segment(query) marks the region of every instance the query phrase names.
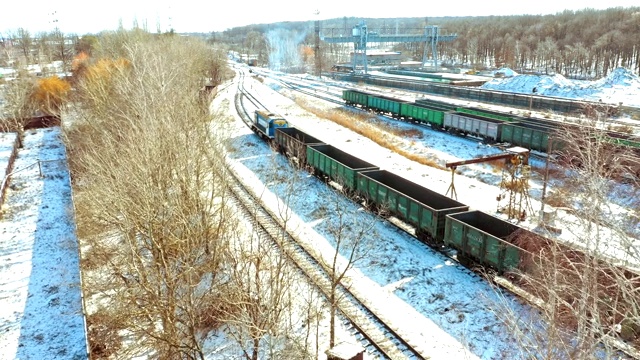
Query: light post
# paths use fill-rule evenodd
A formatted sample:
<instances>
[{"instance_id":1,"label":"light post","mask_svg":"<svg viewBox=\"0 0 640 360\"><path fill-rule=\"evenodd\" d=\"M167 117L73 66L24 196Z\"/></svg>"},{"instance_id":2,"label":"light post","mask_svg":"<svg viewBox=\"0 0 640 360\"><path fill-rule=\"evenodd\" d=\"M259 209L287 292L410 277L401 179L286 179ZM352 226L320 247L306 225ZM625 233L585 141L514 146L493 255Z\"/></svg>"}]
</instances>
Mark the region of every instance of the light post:
<instances>
[{"instance_id":1,"label":"light post","mask_svg":"<svg viewBox=\"0 0 640 360\"><path fill-rule=\"evenodd\" d=\"M530 96L530 100L529 107L530 113L532 110L532 104L533 96L537 91L537 87L534 87L532 90L532 92Z\"/></svg>"}]
</instances>

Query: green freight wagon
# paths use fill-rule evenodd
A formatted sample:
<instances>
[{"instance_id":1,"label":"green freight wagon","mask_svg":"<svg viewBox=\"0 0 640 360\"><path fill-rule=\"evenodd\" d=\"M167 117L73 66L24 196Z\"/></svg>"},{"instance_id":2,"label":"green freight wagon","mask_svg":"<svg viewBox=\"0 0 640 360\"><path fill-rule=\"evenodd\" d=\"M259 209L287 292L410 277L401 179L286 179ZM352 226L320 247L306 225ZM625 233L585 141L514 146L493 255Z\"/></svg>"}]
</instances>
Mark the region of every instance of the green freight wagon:
<instances>
[{"instance_id":1,"label":"green freight wagon","mask_svg":"<svg viewBox=\"0 0 640 360\"><path fill-rule=\"evenodd\" d=\"M372 171L362 171L357 174L357 192L373 204L376 209L384 211L415 227L417 237L422 241L434 246L444 245L442 241L445 229L445 218L447 214L467 211L469 207L457 201L384 170L376 170Z\"/></svg>"},{"instance_id":2,"label":"green freight wagon","mask_svg":"<svg viewBox=\"0 0 640 360\"><path fill-rule=\"evenodd\" d=\"M480 211L471 211L446 215L446 222L444 240L445 245L456 249L458 259L462 264L467 266L474 262L495 269L500 273L518 266L525 251L507 240L517 231L527 231L515 225Z\"/></svg>"},{"instance_id":3,"label":"green freight wagon","mask_svg":"<svg viewBox=\"0 0 640 360\"><path fill-rule=\"evenodd\" d=\"M365 92L356 90L346 89L348 90L343 90L342 95L342 99L345 100L345 103L352 106L359 105L364 108L367 108L368 104L368 98L372 94Z\"/></svg>"},{"instance_id":4,"label":"green freight wagon","mask_svg":"<svg viewBox=\"0 0 640 360\"><path fill-rule=\"evenodd\" d=\"M623 133L616 132L612 131L607 131L608 139L609 142L620 146L626 146L636 148L640 148L640 137L634 135Z\"/></svg>"},{"instance_id":5,"label":"green freight wagon","mask_svg":"<svg viewBox=\"0 0 640 360\"><path fill-rule=\"evenodd\" d=\"M401 117L407 120L411 120L427 124L436 129L440 129L443 127L444 113L449 110L444 108L440 108L433 106L420 105L415 103L402 103L400 107L400 117Z\"/></svg>"},{"instance_id":6,"label":"green freight wagon","mask_svg":"<svg viewBox=\"0 0 640 360\"><path fill-rule=\"evenodd\" d=\"M341 185L347 193L355 191L357 179L356 174L361 171L380 169L378 167L327 144L321 145L311 145L307 146L307 162L314 170L315 175L325 177Z\"/></svg>"},{"instance_id":7,"label":"green freight wagon","mask_svg":"<svg viewBox=\"0 0 640 360\"><path fill-rule=\"evenodd\" d=\"M508 143L525 148L538 151L545 152L549 149L549 136L555 130L548 127L531 123L521 123L518 122L514 123L503 123L500 141Z\"/></svg>"},{"instance_id":8,"label":"green freight wagon","mask_svg":"<svg viewBox=\"0 0 640 360\"><path fill-rule=\"evenodd\" d=\"M400 108L402 103L408 103L408 101L392 98L387 97L379 95L370 95L367 99L368 103L367 104L368 108L376 110L380 113L389 114L393 117L398 118L400 117Z\"/></svg>"},{"instance_id":9,"label":"green freight wagon","mask_svg":"<svg viewBox=\"0 0 640 360\"><path fill-rule=\"evenodd\" d=\"M299 165L306 165L306 147L309 145L314 145L325 144L322 141L294 127L289 127L287 128L277 128L275 132L275 141L278 152L282 153L298 162Z\"/></svg>"},{"instance_id":10,"label":"green freight wagon","mask_svg":"<svg viewBox=\"0 0 640 360\"><path fill-rule=\"evenodd\" d=\"M428 81L448 84L453 83L451 79L444 78L443 75L423 72L417 71L395 70L388 70L387 73L393 75L397 75L415 77L422 78Z\"/></svg>"}]
</instances>

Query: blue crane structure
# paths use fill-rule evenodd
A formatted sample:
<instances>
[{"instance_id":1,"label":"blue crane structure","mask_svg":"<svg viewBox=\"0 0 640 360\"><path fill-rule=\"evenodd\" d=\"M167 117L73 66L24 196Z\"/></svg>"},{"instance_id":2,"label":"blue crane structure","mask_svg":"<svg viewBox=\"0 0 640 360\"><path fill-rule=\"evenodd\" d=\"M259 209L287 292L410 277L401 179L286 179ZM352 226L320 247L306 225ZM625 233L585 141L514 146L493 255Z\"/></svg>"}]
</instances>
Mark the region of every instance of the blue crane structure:
<instances>
[{"instance_id":1,"label":"blue crane structure","mask_svg":"<svg viewBox=\"0 0 640 360\"><path fill-rule=\"evenodd\" d=\"M449 42L457 38L457 34L445 35L440 35L438 26L431 25L424 28L424 33L420 35L382 35L376 32L369 32L366 25L363 21L353 27L352 36L330 37L321 37L322 40L328 43L349 43L353 42L354 46L353 66L354 72L360 61L365 75L367 72L367 49L368 43L392 43L425 42L422 61L423 67L426 62L428 48L430 48L432 57L437 71L438 62L437 49L437 45L439 41Z\"/></svg>"}]
</instances>

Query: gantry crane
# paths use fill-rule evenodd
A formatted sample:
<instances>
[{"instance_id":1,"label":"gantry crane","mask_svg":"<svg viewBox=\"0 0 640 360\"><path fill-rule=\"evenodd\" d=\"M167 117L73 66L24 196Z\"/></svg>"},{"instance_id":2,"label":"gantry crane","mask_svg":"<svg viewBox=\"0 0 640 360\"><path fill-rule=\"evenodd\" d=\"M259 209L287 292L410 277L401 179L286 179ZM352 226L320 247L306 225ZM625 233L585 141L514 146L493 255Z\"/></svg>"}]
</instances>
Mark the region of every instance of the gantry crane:
<instances>
[{"instance_id":1,"label":"gantry crane","mask_svg":"<svg viewBox=\"0 0 640 360\"><path fill-rule=\"evenodd\" d=\"M501 193L497 196L498 206L498 211L506 211L509 219L516 218L522 221L526 216L526 209L532 211L528 193L528 181L530 170L528 164L529 150L521 147L507 148L504 153L497 154L471 159L446 163L446 167L451 169L451 183L445 195L451 193L451 197L457 199L457 193L455 188L454 179L455 171L458 166L487 162L497 160L505 159L505 165L503 169L502 180L500 185ZM508 204L502 210L500 207L500 201L508 197Z\"/></svg>"},{"instance_id":2,"label":"gantry crane","mask_svg":"<svg viewBox=\"0 0 640 360\"><path fill-rule=\"evenodd\" d=\"M351 34L342 34L339 36L327 36L316 34L320 39L328 43L353 43L354 47L353 66L354 72L360 63L364 73L367 74L367 56L368 44L373 43L401 43L420 42L424 43L424 47L422 65L425 66L428 52L430 48L434 66L438 72L438 54L437 52L438 42L451 42L458 38L456 34L441 35L438 26L431 25L424 27L424 33L419 35L399 34L392 35L369 31L363 20L353 27Z\"/></svg>"}]
</instances>

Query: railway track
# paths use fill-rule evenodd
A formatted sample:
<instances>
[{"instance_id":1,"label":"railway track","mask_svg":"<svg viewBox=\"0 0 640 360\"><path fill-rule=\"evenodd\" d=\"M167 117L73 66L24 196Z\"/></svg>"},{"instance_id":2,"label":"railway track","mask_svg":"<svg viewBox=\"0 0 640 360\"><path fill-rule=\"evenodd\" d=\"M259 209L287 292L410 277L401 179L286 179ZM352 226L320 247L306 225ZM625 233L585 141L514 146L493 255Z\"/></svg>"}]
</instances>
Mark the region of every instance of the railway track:
<instances>
[{"instance_id":1,"label":"railway track","mask_svg":"<svg viewBox=\"0 0 640 360\"><path fill-rule=\"evenodd\" d=\"M296 85L276 77L270 77L275 81L279 82L282 86L294 91L323 100L340 105L345 105L342 97L334 94L330 91L319 88L313 88L313 91L309 90L310 86L304 86ZM382 116L387 120L413 124L430 130L434 130L432 127L426 124L418 122L410 122L382 114L378 114L378 116ZM546 153L542 153L535 151L531 151L529 156L544 163L548 160L548 156ZM502 151L504 151L511 146L510 144L500 143L496 143L491 145ZM471 136L465 136L460 139L466 139L471 144L475 144L483 139ZM352 108L365 111L357 107ZM268 76L263 74L262 74L264 76Z\"/></svg>"},{"instance_id":2,"label":"railway track","mask_svg":"<svg viewBox=\"0 0 640 360\"><path fill-rule=\"evenodd\" d=\"M330 297L332 279L330 270L326 266L320 255L295 235L288 232L280 217L269 209L261 204L260 197L253 194L250 188L244 185L241 178L230 171L231 180L227 182L238 206L251 221L261 236L265 236L273 241L278 247L319 290L328 298ZM382 359L424 359L429 358L429 354L412 345L380 315L368 305L368 300L360 297L347 286L340 284L337 290L338 308L342 321L352 332L371 357ZM254 97L247 93L243 84L244 75L241 75L235 100L235 105L244 122L249 123L250 115L243 105L244 98L255 106L261 106L260 102Z\"/></svg>"},{"instance_id":3,"label":"railway track","mask_svg":"<svg viewBox=\"0 0 640 360\"><path fill-rule=\"evenodd\" d=\"M334 94L330 91L322 89L322 86L316 86L294 85L277 77L267 74L261 73L262 76L269 76L274 80L279 82L284 86L293 90L337 104L344 105L340 95ZM631 134L640 134L640 121L627 119L609 118L598 127L604 128L614 126L624 127L631 130ZM578 117L571 117L548 114L540 121L552 121L560 124L564 123L569 124L580 124L585 120ZM410 101L413 99L426 95L422 92L417 92L406 89L406 94L399 97ZM377 86L370 87L365 91L371 91L375 93L381 93L385 87ZM471 99L452 99L457 103L461 103L468 104ZM388 78L383 76L373 75L368 78L383 80ZM420 82L420 80L413 80L407 79L406 82ZM490 104L480 103L492 106L500 106L500 104ZM429 94L441 98L442 96L435 94ZM322 93L329 94L330 96L321 95ZM468 106L466 105L460 104L460 106ZM631 110L636 108L627 108ZM546 116L552 116L547 119ZM540 117L543 115L537 115ZM625 114L630 115L630 113Z\"/></svg>"}]
</instances>

